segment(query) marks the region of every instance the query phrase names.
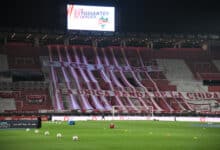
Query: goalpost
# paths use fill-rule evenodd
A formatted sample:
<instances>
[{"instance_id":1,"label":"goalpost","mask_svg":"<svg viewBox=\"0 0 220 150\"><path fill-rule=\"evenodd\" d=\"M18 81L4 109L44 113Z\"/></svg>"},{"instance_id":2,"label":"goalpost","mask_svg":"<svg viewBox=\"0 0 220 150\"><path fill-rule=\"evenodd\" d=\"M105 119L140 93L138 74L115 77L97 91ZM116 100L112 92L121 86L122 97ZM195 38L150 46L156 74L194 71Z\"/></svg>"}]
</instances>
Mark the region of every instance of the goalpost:
<instances>
[{"instance_id":1,"label":"goalpost","mask_svg":"<svg viewBox=\"0 0 220 150\"><path fill-rule=\"evenodd\" d=\"M114 118L116 114L122 113L120 114L129 114L133 115L131 114L142 115L147 115L151 117L155 116L154 115L154 111L152 106L146 106L148 107L142 106L122 106L114 105L116 106L112 106L112 117Z\"/></svg>"}]
</instances>

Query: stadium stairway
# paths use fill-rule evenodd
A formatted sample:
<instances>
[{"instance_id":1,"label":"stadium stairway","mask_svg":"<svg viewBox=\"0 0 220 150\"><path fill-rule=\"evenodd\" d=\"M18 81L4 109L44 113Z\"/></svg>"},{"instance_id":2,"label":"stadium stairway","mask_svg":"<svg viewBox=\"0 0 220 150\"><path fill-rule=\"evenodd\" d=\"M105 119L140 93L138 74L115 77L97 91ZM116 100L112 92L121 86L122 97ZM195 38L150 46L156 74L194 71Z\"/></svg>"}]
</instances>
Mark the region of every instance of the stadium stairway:
<instances>
[{"instance_id":1,"label":"stadium stairway","mask_svg":"<svg viewBox=\"0 0 220 150\"><path fill-rule=\"evenodd\" d=\"M170 84L176 85L177 87L177 91L189 91L201 92L208 91L207 87L203 86L201 81L199 81L195 80L193 74L190 70L186 64L184 60L180 59L157 59L157 62L160 68L162 68L162 70L164 70L166 78L172 83Z\"/></svg>"}]
</instances>

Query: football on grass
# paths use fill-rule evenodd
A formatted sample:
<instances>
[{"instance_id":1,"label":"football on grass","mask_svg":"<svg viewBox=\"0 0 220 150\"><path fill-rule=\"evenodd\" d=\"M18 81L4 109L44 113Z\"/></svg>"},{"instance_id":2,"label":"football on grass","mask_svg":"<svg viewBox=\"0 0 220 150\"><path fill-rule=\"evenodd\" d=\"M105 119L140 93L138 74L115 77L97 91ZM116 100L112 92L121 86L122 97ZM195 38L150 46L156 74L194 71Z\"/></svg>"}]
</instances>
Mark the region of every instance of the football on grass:
<instances>
[{"instance_id":1,"label":"football on grass","mask_svg":"<svg viewBox=\"0 0 220 150\"><path fill-rule=\"evenodd\" d=\"M73 141L77 141L79 139L78 136L73 136L72 139Z\"/></svg>"},{"instance_id":2,"label":"football on grass","mask_svg":"<svg viewBox=\"0 0 220 150\"><path fill-rule=\"evenodd\" d=\"M34 132L37 133L39 133L39 130L36 129Z\"/></svg>"},{"instance_id":3,"label":"football on grass","mask_svg":"<svg viewBox=\"0 0 220 150\"><path fill-rule=\"evenodd\" d=\"M62 136L62 134L61 133L57 133L56 137L57 135L57 138L61 138Z\"/></svg>"},{"instance_id":4,"label":"football on grass","mask_svg":"<svg viewBox=\"0 0 220 150\"><path fill-rule=\"evenodd\" d=\"M49 131L45 131L44 135L46 136L49 135Z\"/></svg>"}]
</instances>

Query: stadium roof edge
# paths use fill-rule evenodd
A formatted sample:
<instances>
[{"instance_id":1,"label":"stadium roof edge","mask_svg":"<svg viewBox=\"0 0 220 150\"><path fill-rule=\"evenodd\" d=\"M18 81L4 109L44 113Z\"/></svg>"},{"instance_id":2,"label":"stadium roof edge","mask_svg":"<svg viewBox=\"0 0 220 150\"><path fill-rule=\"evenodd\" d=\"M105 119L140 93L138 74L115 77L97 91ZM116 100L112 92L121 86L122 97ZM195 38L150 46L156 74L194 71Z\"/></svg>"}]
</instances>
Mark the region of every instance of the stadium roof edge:
<instances>
[{"instance_id":1,"label":"stadium roof edge","mask_svg":"<svg viewBox=\"0 0 220 150\"><path fill-rule=\"evenodd\" d=\"M78 34L99 35L122 35L120 36L127 35L139 35L137 36L146 35L153 35L157 36L170 35L175 36L182 35L186 36L187 35L205 35L209 36L211 35L220 36L220 33L208 32L112 32L94 31L80 31L70 30L56 29L38 28L14 28L4 27L0 27L0 32L13 32L22 33L26 32L35 33L44 33L61 34Z\"/></svg>"}]
</instances>

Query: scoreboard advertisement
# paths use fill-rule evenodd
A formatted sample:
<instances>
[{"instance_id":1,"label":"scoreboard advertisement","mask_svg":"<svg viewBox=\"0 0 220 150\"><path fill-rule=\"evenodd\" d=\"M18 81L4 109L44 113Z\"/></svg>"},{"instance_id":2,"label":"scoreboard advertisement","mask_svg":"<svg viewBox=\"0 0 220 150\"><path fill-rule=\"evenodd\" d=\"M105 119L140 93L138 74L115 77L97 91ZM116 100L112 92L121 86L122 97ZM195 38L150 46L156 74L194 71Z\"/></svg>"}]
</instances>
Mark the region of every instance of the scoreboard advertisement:
<instances>
[{"instance_id":1,"label":"scoreboard advertisement","mask_svg":"<svg viewBox=\"0 0 220 150\"><path fill-rule=\"evenodd\" d=\"M4 116L6 117L1 116L3 117L0 117L0 129L17 128L41 128L41 117L33 116L16 116L10 117Z\"/></svg>"},{"instance_id":2,"label":"scoreboard advertisement","mask_svg":"<svg viewBox=\"0 0 220 150\"><path fill-rule=\"evenodd\" d=\"M68 4L67 7L67 29L70 30L78 30L97 31L109 31L114 32L115 30L115 7L99 6L80 5Z\"/></svg>"}]
</instances>

